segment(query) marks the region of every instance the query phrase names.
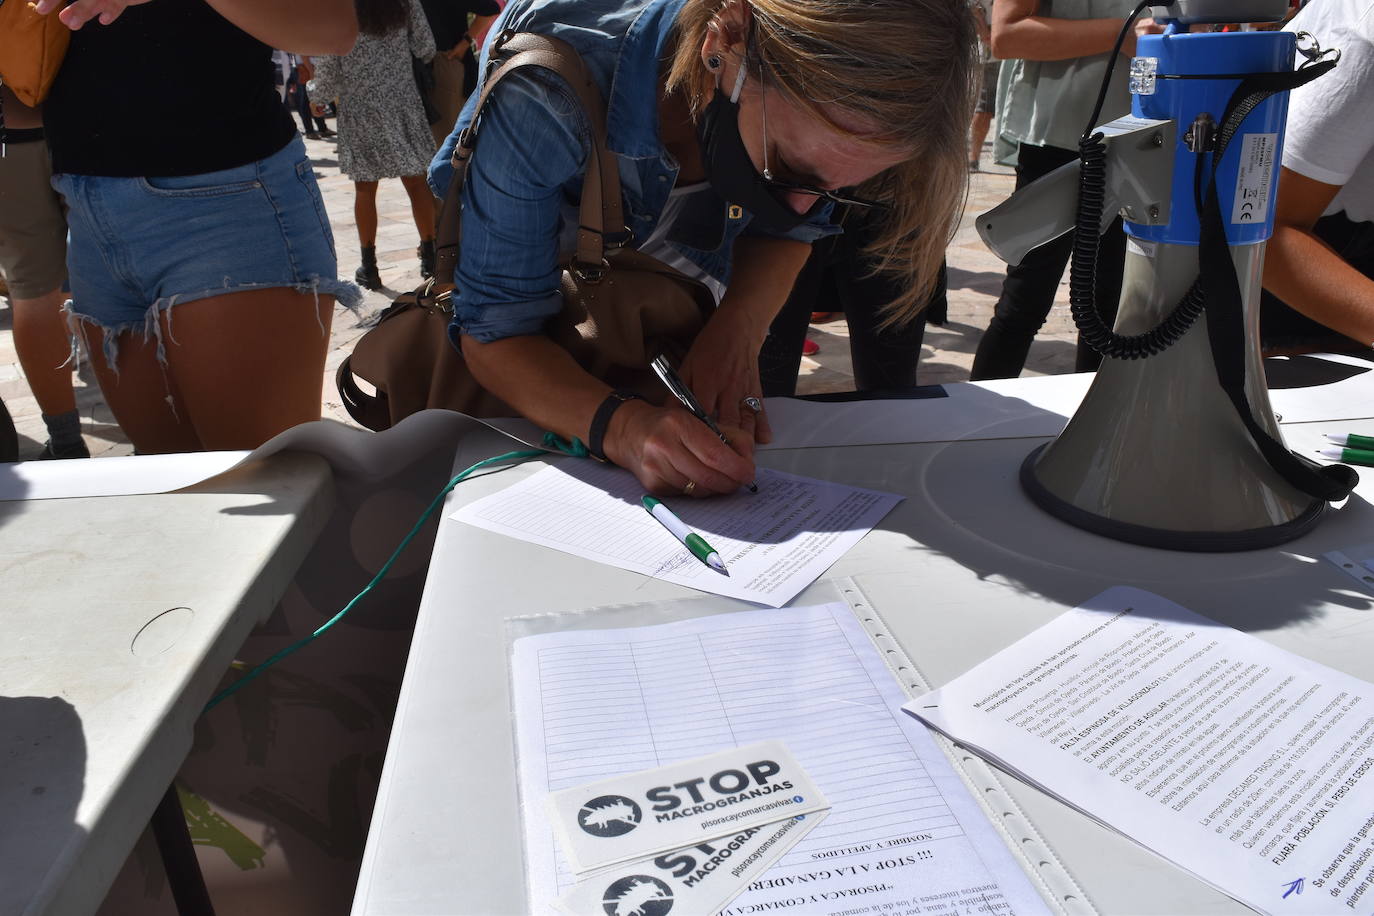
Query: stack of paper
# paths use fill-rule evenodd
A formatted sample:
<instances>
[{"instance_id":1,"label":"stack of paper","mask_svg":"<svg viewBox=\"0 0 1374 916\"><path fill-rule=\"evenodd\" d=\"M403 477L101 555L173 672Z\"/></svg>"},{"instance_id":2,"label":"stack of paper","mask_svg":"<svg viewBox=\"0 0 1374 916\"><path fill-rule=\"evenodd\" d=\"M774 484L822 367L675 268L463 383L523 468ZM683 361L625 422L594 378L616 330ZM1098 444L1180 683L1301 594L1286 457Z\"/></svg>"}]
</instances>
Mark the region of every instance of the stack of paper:
<instances>
[{"instance_id":1,"label":"stack of paper","mask_svg":"<svg viewBox=\"0 0 1374 916\"><path fill-rule=\"evenodd\" d=\"M1158 596L1132 588L1114 588L1058 618L941 688L907 704L907 711L1004 768L1122 833L1262 913L1370 912L1374 877L1374 686L1189 612Z\"/></svg>"},{"instance_id":2,"label":"stack of paper","mask_svg":"<svg viewBox=\"0 0 1374 916\"><path fill-rule=\"evenodd\" d=\"M647 914L657 907L691 913L716 913L823 819L829 804L782 743L771 740L558 792L549 798L549 811L564 852L576 872L577 884L558 901L559 907L574 916L597 916L604 912Z\"/></svg>"},{"instance_id":3,"label":"stack of paper","mask_svg":"<svg viewBox=\"0 0 1374 916\"><path fill-rule=\"evenodd\" d=\"M568 816L557 828L546 803L549 795L586 785L713 753L739 754L761 742L783 744L816 785L791 795L768 793L746 799L751 807L792 800L768 811L784 817L823 793L829 815L806 814L795 847L782 851L765 874L734 872L752 856L741 846L709 867L716 885L755 875L724 913L731 916L779 910L824 916L867 907L869 912L1035 914L1048 912L989 820L925 728L900 712L904 693L849 606L840 604L734 613L639 628L555 632L515 640L512 664L530 911L546 914L577 882L580 854L567 854L558 836L583 829ZM700 772L649 787L671 787L645 804L627 792L571 793L565 810L609 830L706 803L714 771L699 785ZM654 899L656 885L640 880L621 884L607 912L656 916L660 902L637 910L619 901ZM712 842L667 859L666 870L694 876L723 848ZM777 758L750 751L718 785L729 790L747 777L753 790L761 788L750 764ZM776 828L739 840L777 851ZM751 809L736 803L708 811L713 820ZM621 877L662 880L677 892L657 867ZM693 908L673 909L673 914L710 912ZM610 883L589 893L610 893Z\"/></svg>"}]
</instances>

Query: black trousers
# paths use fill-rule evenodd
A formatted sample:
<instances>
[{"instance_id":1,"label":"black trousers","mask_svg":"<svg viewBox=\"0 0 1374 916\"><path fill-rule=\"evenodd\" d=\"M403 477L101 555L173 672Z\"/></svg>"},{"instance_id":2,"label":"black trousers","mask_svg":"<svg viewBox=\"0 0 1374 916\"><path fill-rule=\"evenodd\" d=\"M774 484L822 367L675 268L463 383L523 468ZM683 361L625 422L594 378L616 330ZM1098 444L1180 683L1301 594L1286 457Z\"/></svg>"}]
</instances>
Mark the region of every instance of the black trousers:
<instances>
[{"instance_id":1,"label":"black trousers","mask_svg":"<svg viewBox=\"0 0 1374 916\"><path fill-rule=\"evenodd\" d=\"M314 117L311 111L309 99L305 84L299 80L299 73L297 68L293 67L287 80L285 102L288 112L294 112L299 118L302 124L302 130L307 133L311 131L311 120L313 119L316 131L322 131L327 129L327 125L323 119Z\"/></svg>"},{"instance_id":2,"label":"black trousers","mask_svg":"<svg viewBox=\"0 0 1374 916\"><path fill-rule=\"evenodd\" d=\"M863 249L879 230L878 215L856 208L838 216L844 225L844 234L819 239L795 283L791 295L773 322L760 355L760 375L764 396L792 396L795 390L810 313L842 309L847 320L856 391L915 387L917 366L927 319L941 324L945 320L946 283L943 265L936 290L925 312L900 328L880 329L880 307L894 298L898 291L889 277L869 275Z\"/></svg>"},{"instance_id":3,"label":"black trousers","mask_svg":"<svg viewBox=\"0 0 1374 916\"><path fill-rule=\"evenodd\" d=\"M1017 377L1022 371L1031 343L1050 312L1072 250L1072 233L1029 252L1019 265L1008 266L1001 294L991 321L978 346L971 371L971 380ZM1115 219L1102 237L1094 283L1097 307L1109 325L1114 321L1120 294L1125 255L1125 238L1121 218ZM1019 148L1015 187L1020 188L1078 158L1077 151L1023 144ZM1092 371L1100 364L1101 357L1079 340L1076 358L1076 371Z\"/></svg>"}]
</instances>

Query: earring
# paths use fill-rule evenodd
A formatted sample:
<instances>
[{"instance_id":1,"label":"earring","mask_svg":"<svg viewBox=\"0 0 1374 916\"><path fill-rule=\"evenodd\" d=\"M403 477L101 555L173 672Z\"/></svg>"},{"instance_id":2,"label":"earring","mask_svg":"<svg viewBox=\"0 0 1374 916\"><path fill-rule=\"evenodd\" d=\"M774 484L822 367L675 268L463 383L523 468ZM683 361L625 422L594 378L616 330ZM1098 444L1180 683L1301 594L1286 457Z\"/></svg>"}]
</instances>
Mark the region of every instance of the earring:
<instances>
[{"instance_id":1,"label":"earring","mask_svg":"<svg viewBox=\"0 0 1374 916\"><path fill-rule=\"evenodd\" d=\"M719 70L722 64L721 58L716 55L712 55L707 58L706 63L708 70L714 71Z\"/></svg>"}]
</instances>

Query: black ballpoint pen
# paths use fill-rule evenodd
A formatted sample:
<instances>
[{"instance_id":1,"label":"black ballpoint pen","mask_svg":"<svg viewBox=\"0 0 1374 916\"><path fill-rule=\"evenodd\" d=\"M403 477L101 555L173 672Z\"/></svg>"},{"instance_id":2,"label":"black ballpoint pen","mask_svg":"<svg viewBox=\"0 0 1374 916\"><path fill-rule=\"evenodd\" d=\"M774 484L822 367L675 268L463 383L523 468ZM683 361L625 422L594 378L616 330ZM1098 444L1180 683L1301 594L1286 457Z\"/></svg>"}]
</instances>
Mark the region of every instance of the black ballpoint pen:
<instances>
[{"instance_id":1,"label":"black ballpoint pen","mask_svg":"<svg viewBox=\"0 0 1374 916\"><path fill-rule=\"evenodd\" d=\"M665 356L659 355L651 363L652 369L672 395L692 414L707 425L727 446L731 446L731 442L725 435L678 375ZM747 485L749 490L756 493L758 489L756 483L752 482Z\"/></svg>"}]
</instances>

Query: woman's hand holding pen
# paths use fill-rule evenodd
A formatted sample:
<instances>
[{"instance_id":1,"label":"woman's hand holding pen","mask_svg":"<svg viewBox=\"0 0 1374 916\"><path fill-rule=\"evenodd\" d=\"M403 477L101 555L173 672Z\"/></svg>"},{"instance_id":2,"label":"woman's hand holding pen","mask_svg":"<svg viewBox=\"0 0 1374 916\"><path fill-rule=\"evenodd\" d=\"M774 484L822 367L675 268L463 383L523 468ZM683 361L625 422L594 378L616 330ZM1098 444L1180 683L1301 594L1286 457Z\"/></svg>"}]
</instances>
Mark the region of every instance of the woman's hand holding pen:
<instances>
[{"instance_id":1,"label":"woman's hand holding pen","mask_svg":"<svg viewBox=\"0 0 1374 916\"><path fill-rule=\"evenodd\" d=\"M656 407L643 401L629 401L619 408L612 417L604 441L604 452L612 462L634 473L647 492L658 496L687 495L698 497L732 493L753 481L755 474L751 442L742 429L721 426L734 443L748 443L743 453L725 445L708 426L684 409L676 406Z\"/></svg>"},{"instance_id":2,"label":"woman's hand holding pen","mask_svg":"<svg viewBox=\"0 0 1374 916\"><path fill-rule=\"evenodd\" d=\"M758 330L751 322L753 317L737 309L720 308L714 313L694 342L680 369L680 376L697 397L705 411L716 419L720 426L743 431L745 440L751 445L747 454L752 454L752 444L771 442L771 430L765 410L754 411L744 404L747 398L761 398L761 385L759 377L758 354L767 329ZM726 432L733 445L741 447L736 435Z\"/></svg>"}]
</instances>

